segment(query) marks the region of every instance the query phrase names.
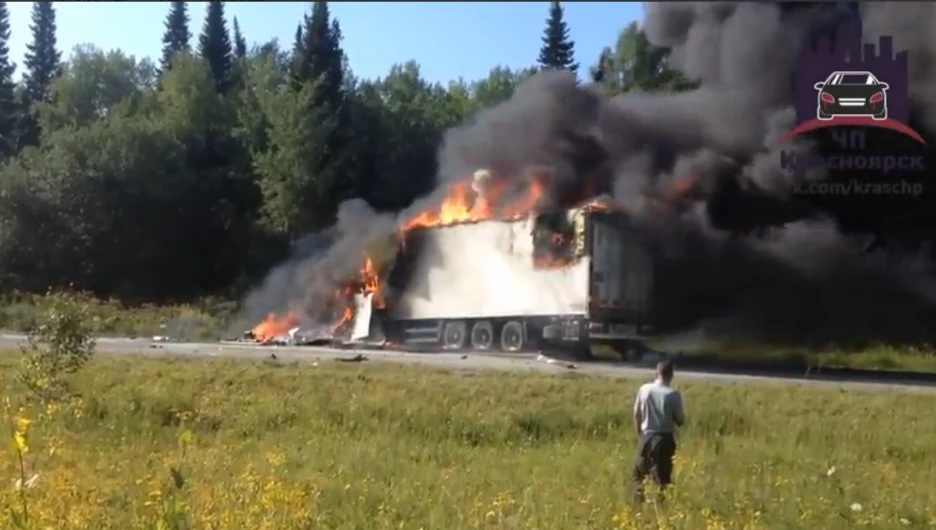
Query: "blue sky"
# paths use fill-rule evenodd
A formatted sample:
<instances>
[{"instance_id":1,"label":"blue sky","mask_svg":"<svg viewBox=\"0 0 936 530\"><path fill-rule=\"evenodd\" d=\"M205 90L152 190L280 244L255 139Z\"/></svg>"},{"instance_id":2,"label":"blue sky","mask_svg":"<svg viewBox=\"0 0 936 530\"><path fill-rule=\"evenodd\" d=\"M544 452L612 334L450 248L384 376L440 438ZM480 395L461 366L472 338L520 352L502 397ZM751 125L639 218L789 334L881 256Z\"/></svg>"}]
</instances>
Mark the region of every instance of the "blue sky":
<instances>
[{"instance_id":1,"label":"blue sky","mask_svg":"<svg viewBox=\"0 0 936 530\"><path fill-rule=\"evenodd\" d=\"M363 2L330 3L331 14L339 19L344 35L343 45L355 73L362 77L384 76L393 64L413 59L420 63L423 75L429 80L444 82L461 77L467 80L482 79L493 66L502 65L517 68L533 65L536 61L548 11L548 2L432 3L406 2L369 3ZM76 44L91 43L104 50L119 48L128 54L158 59L168 2L56 2L58 46L66 58ZM631 21L643 18L640 2L581 2L564 4L566 20L570 27L581 75L587 74L588 67L595 63L602 48L614 43L620 30ZM265 42L276 36L284 47L291 45L297 24L311 6L305 2L226 3L229 30L235 15L249 44ZM17 78L21 73L26 44L31 38L29 30L31 2L9 2L8 6L11 13L11 57L17 64ZM201 28L205 7L204 2L189 2L193 46Z\"/></svg>"}]
</instances>

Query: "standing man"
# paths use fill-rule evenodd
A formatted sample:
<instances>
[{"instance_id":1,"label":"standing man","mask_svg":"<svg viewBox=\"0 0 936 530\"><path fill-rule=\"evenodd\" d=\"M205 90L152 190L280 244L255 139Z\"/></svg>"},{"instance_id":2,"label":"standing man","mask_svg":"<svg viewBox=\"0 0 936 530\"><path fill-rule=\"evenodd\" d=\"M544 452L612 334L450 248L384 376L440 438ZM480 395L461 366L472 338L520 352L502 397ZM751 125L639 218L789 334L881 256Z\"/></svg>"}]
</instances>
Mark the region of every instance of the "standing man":
<instances>
[{"instance_id":1,"label":"standing man","mask_svg":"<svg viewBox=\"0 0 936 530\"><path fill-rule=\"evenodd\" d=\"M640 502L644 501L643 481L647 474L652 474L654 481L661 487L661 492L672 482L673 457L677 448L674 433L675 427L684 425L684 415L681 394L669 386L673 376L673 364L669 361L664 361L657 364L655 381L641 386L635 400L633 414L634 425L639 438L638 451L633 473L636 500Z\"/></svg>"}]
</instances>

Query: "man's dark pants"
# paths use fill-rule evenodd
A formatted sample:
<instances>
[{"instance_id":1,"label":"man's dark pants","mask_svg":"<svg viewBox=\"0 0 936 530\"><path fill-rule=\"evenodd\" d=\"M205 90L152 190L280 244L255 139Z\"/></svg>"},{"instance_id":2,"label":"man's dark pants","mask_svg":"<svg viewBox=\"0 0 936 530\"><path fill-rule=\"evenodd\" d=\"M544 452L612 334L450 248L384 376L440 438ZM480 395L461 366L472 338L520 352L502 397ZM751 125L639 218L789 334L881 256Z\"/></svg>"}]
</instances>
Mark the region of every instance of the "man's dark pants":
<instances>
[{"instance_id":1,"label":"man's dark pants","mask_svg":"<svg viewBox=\"0 0 936 530\"><path fill-rule=\"evenodd\" d=\"M673 459L676 449L675 438L672 433L645 433L640 437L633 474L635 493L635 500L640 501L644 500L643 479L649 474L653 477L654 481L661 487L661 491L672 482Z\"/></svg>"}]
</instances>

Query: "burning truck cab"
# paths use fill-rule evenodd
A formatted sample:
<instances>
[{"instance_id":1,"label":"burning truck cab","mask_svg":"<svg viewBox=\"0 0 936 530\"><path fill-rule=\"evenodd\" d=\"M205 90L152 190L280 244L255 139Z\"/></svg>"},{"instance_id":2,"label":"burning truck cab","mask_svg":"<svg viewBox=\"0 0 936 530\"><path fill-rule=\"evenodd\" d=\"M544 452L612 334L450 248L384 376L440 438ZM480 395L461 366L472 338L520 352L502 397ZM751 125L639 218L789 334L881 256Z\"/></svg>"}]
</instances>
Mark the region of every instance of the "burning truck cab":
<instances>
[{"instance_id":1,"label":"burning truck cab","mask_svg":"<svg viewBox=\"0 0 936 530\"><path fill-rule=\"evenodd\" d=\"M366 342L377 337L404 348L452 351L517 352L560 349L582 355L595 343L631 344L642 341L649 333L650 297L652 291L653 269L650 255L628 228L628 216L597 200L577 207L507 219L487 219L436 226L418 227L403 231L392 255L381 256L381 292L356 294L349 336L351 342Z\"/></svg>"}]
</instances>

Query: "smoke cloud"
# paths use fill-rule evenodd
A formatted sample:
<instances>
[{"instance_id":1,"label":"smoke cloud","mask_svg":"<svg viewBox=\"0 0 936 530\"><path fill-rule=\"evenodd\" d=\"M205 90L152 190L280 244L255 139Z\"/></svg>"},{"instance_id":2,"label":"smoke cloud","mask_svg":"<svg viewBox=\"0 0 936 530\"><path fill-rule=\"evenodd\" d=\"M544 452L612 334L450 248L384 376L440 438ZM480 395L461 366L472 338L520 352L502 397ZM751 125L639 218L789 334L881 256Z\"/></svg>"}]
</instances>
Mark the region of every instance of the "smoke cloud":
<instances>
[{"instance_id":1,"label":"smoke cloud","mask_svg":"<svg viewBox=\"0 0 936 530\"><path fill-rule=\"evenodd\" d=\"M651 44L672 49L669 65L700 84L697 90L675 94L628 94L608 99L567 72L543 72L520 84L513 98L448 131L439 150L439 189L397 216L376 214L359 200L343 205L337 227L300 245L301 253L273 272L246 304L253 315L262 315L289 300L301 300L309 321L325 320L329 312L319 302L356 271L370 241L396 231L402 220L440 204L449 183L469 177L477 168L490 168L505 187L523 192L533 171L545 185L550 206L561 206L581 192L595 174L609 177L614 199L625 206L656 260L655 317L660 329L674 332L700 328L708 334L792 343L857 345L873 341L920 341L928 339L925 321L936 316L936 290L925 248L913 243L901 224L881 222L889 208L932 212L932 205L887 197L843 197L809 200L792 196L796 183L839 178L820 168L794 173L781 167L777 140L794 122L792 79L796 54L820 33L832 30L847 14L836 4L794 3L677 2L645 5L644 29ZM936 128L936 41L930 33L936 14L933 4L861 3L865 42L876 42L880 34L894 35L896 48L911 50L911 94L916 128L928 134ZM782 149L803 154L823 152L822 138L787 141ZM665 200L669 189L692 178L694 203Z\"/></svg>"}]
</instances>

